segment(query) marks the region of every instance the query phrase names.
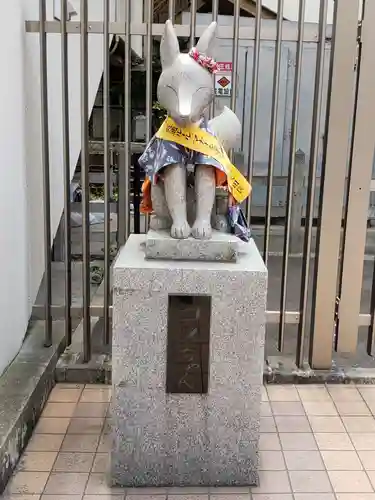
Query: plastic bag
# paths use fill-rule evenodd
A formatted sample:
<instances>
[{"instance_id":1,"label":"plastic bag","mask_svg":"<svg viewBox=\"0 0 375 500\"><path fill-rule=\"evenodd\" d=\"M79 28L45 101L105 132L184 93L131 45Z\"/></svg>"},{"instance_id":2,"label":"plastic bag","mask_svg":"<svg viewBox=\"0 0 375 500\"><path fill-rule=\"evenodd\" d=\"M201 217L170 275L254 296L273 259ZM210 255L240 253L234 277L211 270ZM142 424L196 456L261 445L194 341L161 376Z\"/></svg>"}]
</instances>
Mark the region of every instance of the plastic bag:
<instances>
[{"instance_id":1,"label":"plastic bag","mask_svg":"<svg viewBox=\"0 0 375 500\"><path fill-rule=\"evenodd\" d=\"M232 233L245 242L249 242L251 238L251 231L248 225L245 217L241 209L238 205L233 205L228 208L228 218Z\"/></svg>"}]
</instances>

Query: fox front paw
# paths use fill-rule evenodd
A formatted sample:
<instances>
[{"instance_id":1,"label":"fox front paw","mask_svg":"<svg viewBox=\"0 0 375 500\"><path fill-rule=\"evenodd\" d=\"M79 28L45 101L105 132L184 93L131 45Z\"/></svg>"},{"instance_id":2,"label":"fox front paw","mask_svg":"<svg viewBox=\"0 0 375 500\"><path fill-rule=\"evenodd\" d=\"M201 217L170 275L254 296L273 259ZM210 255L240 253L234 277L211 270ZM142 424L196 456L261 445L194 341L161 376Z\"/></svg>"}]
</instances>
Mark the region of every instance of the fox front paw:
<instances>
[{"instance_id":1,"label":"fox front paw","mask_svg":"<svg viewBox=\"0 0 375 500\"><path fill-rule=\"evenodd\" d=\"M187 221L183 221L185 222L175 224L175 223L172 225L171 230L171 237L175 239L185 239L189 237L191 232L191 229Z\"/></svg>"},{"instance_id":2,"label":"fox front paw","mask_svg":"<svg viewBox=\"0 0 375 500\"><path fill-rule=\"evenodd\" d=\"M199 220L194 223L194 225L192 229L192 235L194 238L203 240L206 239L210 239L212 236L212 230L211 225L209 221L199 221Z\"/></svg>"}]
</instances>

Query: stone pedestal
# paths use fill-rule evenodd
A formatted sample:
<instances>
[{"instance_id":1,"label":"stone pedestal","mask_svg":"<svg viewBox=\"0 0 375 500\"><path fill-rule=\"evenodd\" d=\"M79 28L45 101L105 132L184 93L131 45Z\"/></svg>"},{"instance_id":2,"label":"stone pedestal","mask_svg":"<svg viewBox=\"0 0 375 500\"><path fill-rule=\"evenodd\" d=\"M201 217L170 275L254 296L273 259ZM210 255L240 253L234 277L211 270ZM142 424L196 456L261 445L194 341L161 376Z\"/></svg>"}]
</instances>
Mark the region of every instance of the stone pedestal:
<instances>
[{"instance_id":1,"label":"stone pedestal","mask_svg":"<svg viewBox=\"0 0 375 500\"><path fill-rule=\"evenodd\" d=\"M236 262L207 262L145 259L145 235L132 235L120 253L114 266L113 363L112 379L113 389L112 415L114 440L111 459L112 483L129 487L164 486L209 486L252 485L257 484L259 426L264 347L267 271L254 243L239 243ZM183 304L178 312L169 311L176 299ZM176 343L180 345L180 351L173 352ZM198 309L193 307L195 302L200 304Z\"/></svg>"}]
</instances>

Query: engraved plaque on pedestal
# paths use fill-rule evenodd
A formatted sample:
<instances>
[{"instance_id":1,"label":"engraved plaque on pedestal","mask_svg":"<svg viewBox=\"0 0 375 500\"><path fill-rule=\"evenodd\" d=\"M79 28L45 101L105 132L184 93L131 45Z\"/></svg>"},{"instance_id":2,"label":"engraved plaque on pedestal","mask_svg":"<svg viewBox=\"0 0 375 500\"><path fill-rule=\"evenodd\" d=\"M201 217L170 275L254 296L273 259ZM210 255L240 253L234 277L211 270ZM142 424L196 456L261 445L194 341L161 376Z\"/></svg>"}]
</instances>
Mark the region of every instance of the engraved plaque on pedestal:
<instances>
[{"instance_id":1,"label":"engraved plaque on pedestal","mask_svg":"<svg viewBox=\"0 0 375 500\"><path fill-rule=\"evenodd\" d=\"M170 295L168 303L167 360L166 393L176 393L205 394L208 390L209 339L210 335L211 296Z\"/></svg>"}]
</instances>

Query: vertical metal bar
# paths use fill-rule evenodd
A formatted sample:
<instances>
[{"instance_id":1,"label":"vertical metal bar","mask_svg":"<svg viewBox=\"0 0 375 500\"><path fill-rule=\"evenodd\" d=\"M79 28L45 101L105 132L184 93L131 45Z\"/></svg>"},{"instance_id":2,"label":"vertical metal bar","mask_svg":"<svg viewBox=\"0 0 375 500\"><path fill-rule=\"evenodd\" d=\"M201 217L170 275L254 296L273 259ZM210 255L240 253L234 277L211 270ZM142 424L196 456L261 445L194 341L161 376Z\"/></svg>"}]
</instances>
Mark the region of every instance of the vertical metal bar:
<instances>
[{"instance_id":1,"label":"vertical metal bar","mask_svg":"<svg viewBox=\"0 0 375 500\"><path fill-rule=\"evenodd\" d=\"M213 22L217 22L218 21L219 9L219 0L212 0L212 20Z\"/></svg>"},{"instance_id":2,"label":"vertical metal bar","mask_svg":"<svg viewBox=\"0 0 375 500\"><path fill-rule=\"evenodd\" d=\"M246 47L245 54L244 69L243 96L242 117L241 123L244 124L246 119L246 95L247 85L248 63L249 51ZM244 127L243 125L242 127L241 140L241 151L243 154L245 140Z\"/></svg>"},{"instance_id":3,"label":"vertical metal bar","mask_svg":"<svg viewBox=\"0 0 375 500\"><path fill-rule=\"evenodd\" d=\"M357 349L358 337L358 319L360 308L363 274L364 252L366 239L367 219L375 144L375 136L367 134L369 127L373 122L375 115L375 74L373 70L375 66L375 33L372 22L375 15L375 2L366 2L365 14L362 24L361 45L362 43L357 107L352 157L352 162L349 174L348 210L345 227L341 294L340 299L337 350L344 353L355 353Z\"/></svg>"},{"instance_id":4,"label":"vertical metal bar","mask_svg":"<svg viewBox=\"0 0 375 500\"><path fill-rule=\"evenodd\" d=\"M240 16L240 0L234 0L234 15L233 38L233 42L232 61L233 65L232 72L232 85L231 108L234 113L236 111L236 107L238 76L238 66L239 44L239 38Z\"/></svg>"},{"instance_id":5,"label":"vertical metal bar","mask_svg":"<svg viewBox=\"0 0 375 500\"><path fill-rule=\"evenodd\" d=\"M52 345L52 316L51 312L52 298L52 267L51 263L52 253L51 245L52 241L51 234L51 227L50 184L49 136L48 97L47 62L47 40L45 28L46 16L46 9L45 0L39 0L39 7L40 29L39 33L40 53L40 69L41 91L41 128L42 150L43 184L44 228L44 252L45 268L44 272L45 292L45 340L44 344L46 348Z\"/></svg>"},{"instance_id":6,"label":"vertical metal bar","mask_svg":"<svg viewBox=\"0 0 375 500\"><path fill-rule=\"evenodd\" d=\"M152 137L152 69L153 47L152 27L153 19L153 0L148 0L147 4L146 17L146 144L150 141ZM147 214L146 219L146 230L150 229L149 228L149 217ZM138 164L133 168L139 169ZM135 211L134 216L135 218Z\"/></svg>"},{"instance_id":7,"label":"vertical metal bar","mask_svg":"<svg viewBox=\"0 0 375 500\"><path fill-rule=\"evenodd\" d=\"M218 22L219 8L219 0L212 0L212 21L214 22ZM210 118L213 118L215 114L215 94L209 110L209 114Z\"/></svg>"},{"instance_id":8,"label":"vertical metal bar","mask_svg":"<svg viewBox=\"0 0 375 500\"><path fill-rule=\"evenodd\" d=\"M169 0L168 12L168 16L169 18L172 22L174 25L175 17L175 0Z\"/></svg>"},{"instance_id":9,"label":"vertical metal bar","mask_svg":"<svg viewBox=\"0 0 375 500\"><path fill-rule=\"evenodd\" d=\"M258 93L259 66L260 46L261 17L262 7L262 0L258 0L256 3L255 28L255 32L253 56L252 88L251 104L250 119L248 152L247 175L250 182L252 181L253 171L254 166L255 146L256 124L257 103ZM250 199L247 199L246 206L246 217L249 224L250 224L251 207L251 203Z\"/></svg>"},{"instance_id":10,"label":"vertical metal bar","mask_svg":"<svg viewBox=\"0 0 375 500\"><path fill-rule=\"evenodd\" d=\"M88 25L88 0L81 0L80 21L81 30L80 34L81 64L81 177L82 199L82 243L83 265L82 273L83 279L83 340L84 362L88 362L91 357L91 331L90 308L90 236L89 203L89 161L88 138L88 123L89 119L88 102L88 35L87 31Z\"/></svg>"},{"instance_id":11,"label":"vertical metal bar","mask_svg":"<svg viewBox=\"0 0 375 500\"><path fill-rule=\"evenodd\" d=\"M310 145L310 154L307 193L306 214L303 254L301 285L300 302L300 318L298 328L296 359L297 366L302 367L304 359L304 348L306 328L306 319L310 269L312 234L312 228L314 216L315 188L318 163L321 123L322 99L325 52L325 44L327 20L327 0L320 0L320 6L319 29L319 39L317 49L317 57L315 77L314 100L314 104Z\"/></svg>"},{"instance_id":12,"label":"vertical metal bar","mask_svg":"<svg viewBox=\"0 0 375 500\"><path fill-rule=\"evenodd\" d=\"M332 344L335 318L337 287L338 267L345 182L348 154L350 125L353 112L354 76L354 69L357 51L357 32L359 0L341 0L334 3L334 27L328 96L325 138L322 163L322 185L320 198L319 215L320 224L318 228L314 278L313 286L311 332L309 350L309 364L316 369L330 369L332 360Z\"/></svg>"},{"instance_id":13,"label":"vertical metal bar","mask_svg":"<svg viewBox=\"0 0 375 500\"><path fill-rule=\"evenodd\" d=\"M286 219L283 252L282 279L280 301L280 319L279 328L278 349L282 352L284 344L287 285L290 242L291 216L295 168L295 157L298 127L298 121L300 94L303 49L304 27L305 10L306 0L299 0L298 32L296 64L293 99L292 120L289 161L289 170L287 190Z\"/></svg>"},{"instance_id":14,"label":"vertical metal bar","mask_svg":"<svg viewBox=\"0 0 375 500\"><path fill-rule=\"evenodd\" d=\"M124 245L128 238L130 233L130 184L129 180L130 176L131 156L131 48L130 25L130 19L131 13L130 0L125 0L125 35L124 39L125 45L124 76L124 154L119 155L119 196L118 203L119 207L118 212L118 232L119 246Z\"/></svg>"},{"instance_id":15,"label":"vertical metal bar","mask_svg":"<svg viewBox=\"0 0 375 500\"><path fill-rule=\"evenodd\" d=\"M190 20L191 24L190 25L190 47L192 47L195 45L196 25L197 5L197 0L191 0L191 16Z\"/></svg>"},{"instance_id":16,"label":"vertical metal bar","mask_svg":"<svg viewBox=\"0 0 375 500\"><path fill-rule=\"evenodd\" d=\"M71 179L70 166L70 148L69 125L69 83L68 60L68 39L66 30L67 14L67 4L66 0L61 0L61 60L62 82L62 109L63 131L63 153L64 175L64 256L65 278L65 331L66 345L70 345L72 338L72 322L71 313L72 295L71 272L71 216L70 193L70 183Z\"/></svg>"},{"instance_id":17,"label":"vertical metal bar","mask_svg":"<svg viewBox=\"0 0 375 500\"><path fill-rule=\"evenodd\" d=\"M282 33L284 4L284 0L278 0L277 20L276 22L277 26L275 52L273 81L272 104L271 115L270 138L268 169L267 195L266 200L266 210L264 240L264 255L263 255L265 263L267 266L270 241L271 218L272 206L273 179L276 155L276 143L277 121L279 98L280 77L281 57Z\"/></svg>"},{"instance_id":18,"label":"vertical metal bar","mask_svg":"<svg viewBox=\"0 0 375 500\"><path fill-rule=\"evenodd\" d=\"M111 295L110 282L110 191L110 187L112 174L110 164L110 119L109 100L110 78L110 64L109 41L109 23L110 19L109 12L109 0L104 0L103 25L104 23L103 44L103 124L104 146L104 332L104 336L103 340L105 345L109 345L110 339L109 308Z\"/></svg>"}]
</instances>

